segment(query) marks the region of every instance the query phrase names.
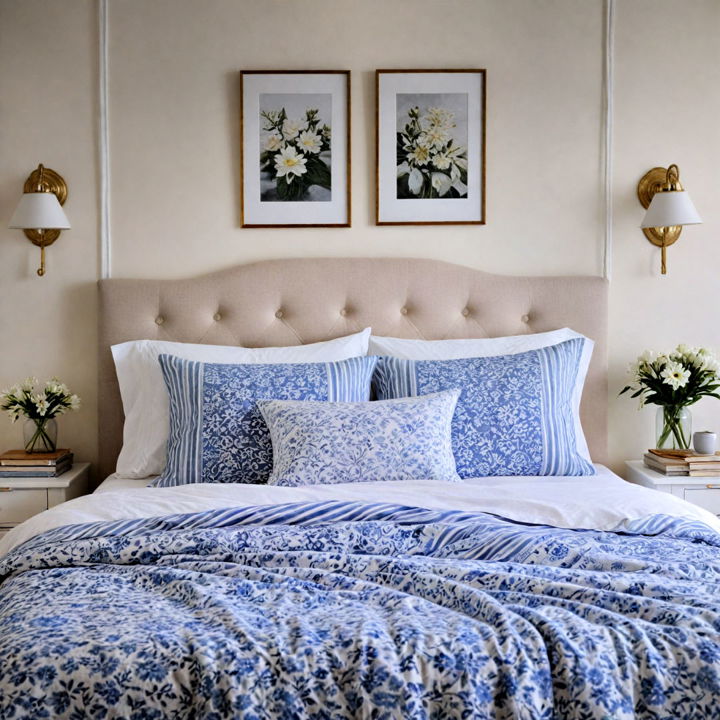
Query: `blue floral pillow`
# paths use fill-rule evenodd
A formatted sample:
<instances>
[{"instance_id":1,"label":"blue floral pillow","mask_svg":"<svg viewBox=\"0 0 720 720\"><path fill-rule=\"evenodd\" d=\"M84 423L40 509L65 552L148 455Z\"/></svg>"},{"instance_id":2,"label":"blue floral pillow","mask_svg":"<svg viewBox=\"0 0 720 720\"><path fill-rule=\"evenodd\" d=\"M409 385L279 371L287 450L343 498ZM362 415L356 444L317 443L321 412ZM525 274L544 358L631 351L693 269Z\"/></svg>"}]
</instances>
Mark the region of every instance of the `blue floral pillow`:
<instances>
[{"instance_id":1,"label":"blue floral pillow","mask_svg":"<svg viewBox=\"0 0 720 720\"><path fill-rule=\"evenodd\" d=\"M369 397L370 382L377 357L361 357L333 363L259 364L215 364L190 361L169 355L160 355L159 360L170 398L170 426L167 464L161 476L152 482L153 486L163 487L194 483L265 483L272 470L272 449L269 432L257 406L258 399L283 399L335 401L366 401Z\"/></svg>"},{"instance_id":2,"label":"blue floral pillow","mask_svg":"<svg viewBox=\"0 0 720 720\"><path fill-rule=\"evenodd\" d=\"M458 481L451 445L451 422L460 391L452 390L422 397L370 402L343 402L259 401L258 406L269 428L273 447L273 471L268 484L287 486L423 479Z\"/></svg>"},{"instance_id":3,"label":"blue floral pillow","mask_svg":"<svg viewBox=\"0 0 720 720\"><path fill-rule=\"evenodd\" d=\"M595 469L584 454L586 444L580 428L578 380L584 341L580 337L548 347L512 355L438 361L416 361L385 357L379 359L373 383L378 398L393 398L428 394L451 388L462 388L452 425L452 442L458 473L461 478L510 475L594 475Z\"/></svg>"}]
</instances>

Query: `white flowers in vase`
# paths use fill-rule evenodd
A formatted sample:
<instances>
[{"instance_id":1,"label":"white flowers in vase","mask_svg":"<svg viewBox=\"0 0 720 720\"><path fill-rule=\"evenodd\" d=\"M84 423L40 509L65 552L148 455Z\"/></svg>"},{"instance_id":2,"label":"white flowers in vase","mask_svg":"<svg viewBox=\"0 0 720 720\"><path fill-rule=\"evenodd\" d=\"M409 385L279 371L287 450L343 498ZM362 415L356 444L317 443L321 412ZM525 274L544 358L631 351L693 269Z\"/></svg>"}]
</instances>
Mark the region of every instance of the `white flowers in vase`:
<instances>
[{"instance_id":1,"label":"white flowers in vase","mask_svg":"<svg viewBox=\"0 0 720 720\"><path fill-rule=\"evenodd\" d=\"M720 363L710 351L704 348L692 348L680 343L673 352L658 354L652 351L645 351L629 369L633 381L620 391L620 395L630 391L633 398L640 398L641 405L654 404L663 408L663 421L656 446L663 447L669 441L679 448L688 449L690 442L689 433L684 430L680 417L683 409L706 396L720 398Z\"/></svg>"},{"instance_id":2,"label":"white flowers in vase","mask_svg":"<svg viewBox=\"0 0 720 720\"><path fill-rule=\"evenodd\" d=\"M55 450L56 438L49 429L48 423L60 414L79 409L80 401L77 395L71 393L67 386L55 378L48 380L42 389L35 391L39 381L33 377L28 377L21 383L0 392L0 410L8 412L14 424L21 416L33 422L35 427L26 444L26 451L31 452L36 450L38 445L44 450Z\"/></svg>"}]
</instances>

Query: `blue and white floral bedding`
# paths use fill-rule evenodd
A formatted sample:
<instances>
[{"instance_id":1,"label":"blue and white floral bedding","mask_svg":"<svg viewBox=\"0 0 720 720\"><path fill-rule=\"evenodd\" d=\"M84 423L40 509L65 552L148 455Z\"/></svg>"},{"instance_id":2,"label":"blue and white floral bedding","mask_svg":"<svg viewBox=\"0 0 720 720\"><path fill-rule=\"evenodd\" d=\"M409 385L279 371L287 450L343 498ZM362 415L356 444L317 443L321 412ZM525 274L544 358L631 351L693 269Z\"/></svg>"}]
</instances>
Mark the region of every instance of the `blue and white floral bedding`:
<instances>
[{"instance_id":1,"label":"blue and white floral bedding","mask_svg":"<svg viewBox=\"0 0 720 720\"><path fill-rule=\"evenodd\" d=\"M720 534L702 522L657 514L626 521L621 532L563 529L512 521L483 512L328 499L323 501L232 508L57 527L26 540L0 560L0 718L316 718L455 718L702 719L720 717Z\"/></svg>"}]
</instances>

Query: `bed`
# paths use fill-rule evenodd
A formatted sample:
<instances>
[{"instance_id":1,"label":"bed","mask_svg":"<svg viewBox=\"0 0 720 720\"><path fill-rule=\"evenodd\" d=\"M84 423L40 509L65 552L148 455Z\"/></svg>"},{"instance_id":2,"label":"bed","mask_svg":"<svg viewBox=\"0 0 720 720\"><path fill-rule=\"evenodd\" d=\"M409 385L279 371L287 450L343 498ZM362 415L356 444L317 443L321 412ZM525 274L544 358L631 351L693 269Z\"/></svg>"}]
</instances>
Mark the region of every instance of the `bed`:
<instances>
[{"instance_id":1,"label":"bed","mask_svg":"<svg viewBox=\"0 0 720 720\"><path fill-rule=\"evenodd\" d=\"M625 483L607 469L606 284L598 278L509 278L429 260L369 259L263 261L187 281L113 280L100 282L100 488L28 520L0 540L0 716L11 718L60 717L205 718L701 718L720 717L720 524L714 516L674 497ZM593 464L576 473L467 475L455 483L422 478L382 481L284 485L204 482L148 487L150 479L113 476L123 442L123 409L109 346L143 339L254 347L291 346L327 340L371 327L376 335L430 340L532 335L568 326L595 341L579 411ZM419 394L412 402L450 402L442 393ZM283 399L261 410L306 411ZM405 397L380 401L409 406Z\"/></svg>"}]
</instances>

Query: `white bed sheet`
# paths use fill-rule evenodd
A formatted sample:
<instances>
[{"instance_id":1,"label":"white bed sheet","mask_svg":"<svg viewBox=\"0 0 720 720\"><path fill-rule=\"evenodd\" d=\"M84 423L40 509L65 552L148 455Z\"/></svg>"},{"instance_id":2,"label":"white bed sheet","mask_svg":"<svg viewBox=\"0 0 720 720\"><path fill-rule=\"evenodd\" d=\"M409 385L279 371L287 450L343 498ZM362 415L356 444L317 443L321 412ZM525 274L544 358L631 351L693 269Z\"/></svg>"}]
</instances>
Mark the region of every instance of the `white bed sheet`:
<instances>
[{"instance_id":1,"label":"white bed sheet","mask_svg":"<svg viewBox=\"0 0 720 720\"><path fill-rule=\"evenodd\" d=\"M478 478L459 483L424 481L357 483L295 487L236 484L197 484L166 488L147 488L148 479L131 481L110 477L102 485L102 491L74 499L34 516L12 530L0 540L0 556L36 535L56 527L80 523L161 516L230 507L336 500L391 503L428 508L489 512L521 522L567 528L611 530L625 522L660 514L700 521L720 532L720 520L710 513L674 496L628 483L603 466L596 465L597 475L578 477L504 477Z\"/></svg>"},{"instance_id":2,"label":"white bed sheet","mask_svg":"<svg viewBox=\"0 0 720 720\"><path fill-rule=\"evenodd\" d=\"M98 494L120 490L129 489L137 489L145 487L158 476L151 476L141 479L121 477L116 472L109 476L94 490L94 494Z\"/></svg>"}]
</instances>

